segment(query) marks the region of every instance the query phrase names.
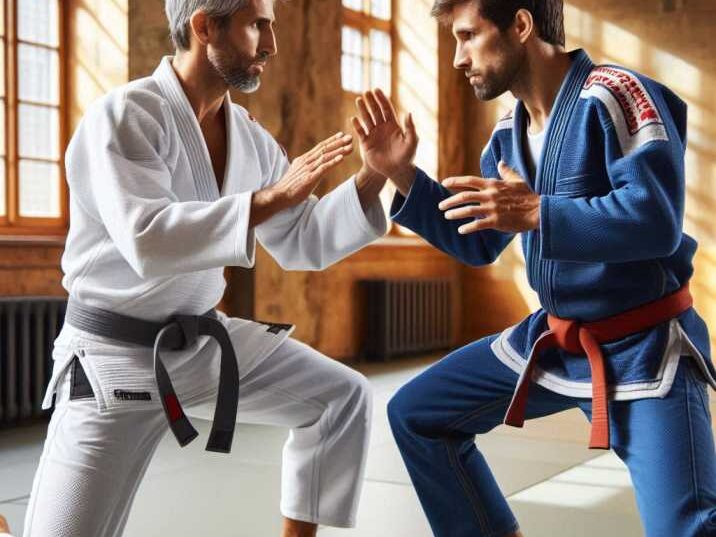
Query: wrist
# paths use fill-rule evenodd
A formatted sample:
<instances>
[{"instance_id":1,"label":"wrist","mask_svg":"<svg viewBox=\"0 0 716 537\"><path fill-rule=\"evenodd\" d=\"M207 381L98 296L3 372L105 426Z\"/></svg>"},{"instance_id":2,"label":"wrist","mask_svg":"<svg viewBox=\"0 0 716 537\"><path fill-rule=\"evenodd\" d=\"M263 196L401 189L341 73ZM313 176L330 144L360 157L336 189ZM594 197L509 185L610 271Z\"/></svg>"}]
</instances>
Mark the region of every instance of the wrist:
<instances>
[{"instance_id":1,"label":"wrist","mask_svg":"<svg viewBox=\"0 0 716 537\"><path fill-rule=\"evenodd\" d=\"M397 170L391 174L390 178L402 195L406 197L409 193L415 180L417 173L417 168L412 163Z\"/></svg>"},{"instance_id":2,"label":"wrist","mask_svg":"<svg viewBox=\"0 0 716 537\"><path fill-rule=\"evenodd\" d=\"M383 181L384 183L387 179L385 176L374 170L364 165L358 172L356 175L356 181L358 185L366 183L377 183Z\"/></svg>"},{"instance_id":3,"label":"wrist","mask_svg":"<svg viewBox=\"0 0 716 537\"><path fill-rule=\"evenodd\" d=\"M275 214L289 207L290 203L285 193L274 186L254 192L252 196L249 224L250 229L270 219Z\"/></svg>"}]
</instances>

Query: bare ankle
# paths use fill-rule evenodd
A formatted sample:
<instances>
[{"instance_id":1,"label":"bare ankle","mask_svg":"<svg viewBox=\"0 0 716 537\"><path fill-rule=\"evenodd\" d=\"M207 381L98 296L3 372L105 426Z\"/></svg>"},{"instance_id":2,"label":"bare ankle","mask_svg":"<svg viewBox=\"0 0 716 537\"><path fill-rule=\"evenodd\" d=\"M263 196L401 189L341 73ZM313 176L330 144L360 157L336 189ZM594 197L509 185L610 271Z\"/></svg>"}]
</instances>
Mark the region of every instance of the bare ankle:
<instances>
[{"instance_id":1,"label":"bare ankle","mask_svg":"<svg viewBox=\"0 0 716 537\"><path fill-rule=\"evenodd\" d=\"M317 524L294 520L287 518L285 518L281 537L316 537L318 527Z\"/></svg>"}]
</instances>

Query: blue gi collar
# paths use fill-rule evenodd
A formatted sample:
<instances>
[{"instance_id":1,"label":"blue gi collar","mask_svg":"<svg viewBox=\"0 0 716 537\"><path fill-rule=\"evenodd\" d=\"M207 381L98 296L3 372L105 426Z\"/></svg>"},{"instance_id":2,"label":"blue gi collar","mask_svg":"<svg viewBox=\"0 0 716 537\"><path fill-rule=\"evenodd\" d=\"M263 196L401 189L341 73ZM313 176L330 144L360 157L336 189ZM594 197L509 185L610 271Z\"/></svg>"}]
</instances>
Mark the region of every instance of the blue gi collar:
<instances>
[{"instance_id":1,"label":"blue gi collar","mask_svg":"<svg viewBox=\"0 0 716 537\"><path fill-rule=\"evenodd\" d=\"M556 169L563 142L565 132L575 106L578 101L581 90L594 65L587 53L582 48L570 52L572 64L562 84L554 104L546 134L542 154L535 178L530 175L524 155L524 139L526 131L527 111L522 101L517 101L514 114L514 126L512 134L513 151L517 158L518 171L529 183L535 191L541 194L553 194L556 177Z\"/></svg>"}]
</instances>

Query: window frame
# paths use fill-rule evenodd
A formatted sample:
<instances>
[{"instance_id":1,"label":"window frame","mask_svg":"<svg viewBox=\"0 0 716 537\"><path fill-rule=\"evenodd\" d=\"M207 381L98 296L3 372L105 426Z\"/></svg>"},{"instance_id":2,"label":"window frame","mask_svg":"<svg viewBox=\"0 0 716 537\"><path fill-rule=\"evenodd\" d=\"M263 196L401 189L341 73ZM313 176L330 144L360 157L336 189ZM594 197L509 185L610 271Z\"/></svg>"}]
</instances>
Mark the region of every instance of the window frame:
<instances>
[{"instance_id":1,"label":"window frame","mask_svg":"<svg viewBox=\"0 0 716 537\"><path fill-rule=\"evenodd\" d=\"M396 0L388 0L391 5L391 18L387 20L379 18L367 13L366 10L370 5L371 0L363 0L363 11L357 11L342 4L342 19L341 28L347 26L360 31L363 37L363 74L366 80L371 80L370 71L371 56L370 43L370 30L379 30L389 34L391 41L391 63L390 67L391 81L390 96L396 106L397 88L397 73L396 69L398 60L397 51L397 42L398 38L397 27L394 21L396 10ZM355 98L363 94L343 88L341 80L342 90L345 94ZM341 49L341 58L344 53Z\"/></svg>"},{"instance_id":2,"label":"window frame","mask_svg":"<svg viewBox=\"0 0 716 537\"><path fill-rule=\"evenodd\" d=\"M68 115L67 38L68 32L67 1L56 0L58 8L58 46L55 47L18 39L17 0L0 0L4 5L5 34L3 38L5 45L4 52L5 68L2 74L5 78L5 119L6 169L5 173L6 205L6 216L0 216L0 243L3 239L45 237L51 236L63 238L67 233L69 222L69 194L66 181L64 155L69 138L68 125ZM20 44L27 44L58 52L58 79L59 102L57 106L59 118L59 159L55 161L50 159L35 158L23 159L35 162L46 162L59 165L59 176L60 216L56 218L21 216L19 204L19 167L21 159L19 152L19 125L18 120L20 104L33 104L28 101L19 101L18 50ZM39 103L49 108L51 106Z\"/></svg>"}]
</instances>

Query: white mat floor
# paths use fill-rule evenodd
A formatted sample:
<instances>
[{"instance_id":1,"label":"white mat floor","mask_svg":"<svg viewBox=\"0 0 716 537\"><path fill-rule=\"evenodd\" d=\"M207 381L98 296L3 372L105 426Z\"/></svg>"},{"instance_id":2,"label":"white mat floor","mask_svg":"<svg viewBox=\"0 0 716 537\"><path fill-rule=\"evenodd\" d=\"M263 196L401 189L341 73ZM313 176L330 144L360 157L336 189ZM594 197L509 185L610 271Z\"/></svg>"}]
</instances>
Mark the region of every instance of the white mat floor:
<instances>
[{"instance_id":1,"label":"white mat floor","mask_svg":"<svg viewBox=\"0 0 716 537\"><path fill-rule=\"evenodd\" d=\"M628 473L620 461L611 453L591 452L585 447L588 429L582 413L575 411L529 423L523 431L501 428L479 440L481 449L490 463L521 524L526 537L552 537L556 535L587 537L637 537L642 535ZM141 487L131 515L125 537L271 537L279 535L280 517L278 510L281 447L286 435L286 430L256 426L239 426L235 453L229 457L204 453L201 438L206 438L209 424L200 423L201 439L181 451L170 436L164 439ZM386 404L395 390L430 363L424 359L361 368L373 382L376 394L374 429L357 530L320 529L318 537L431 537L430 532L390 433L385 412ZM6 516L19 537L35 468L41 451L44 427L36 427L0 432L0 513Z\"/></svg>"}]
</instances>

